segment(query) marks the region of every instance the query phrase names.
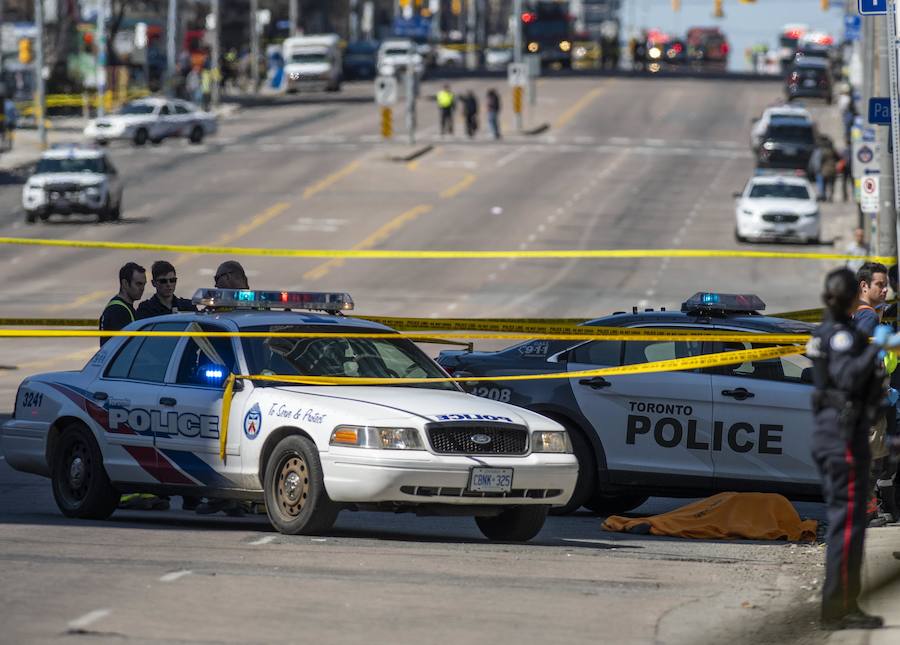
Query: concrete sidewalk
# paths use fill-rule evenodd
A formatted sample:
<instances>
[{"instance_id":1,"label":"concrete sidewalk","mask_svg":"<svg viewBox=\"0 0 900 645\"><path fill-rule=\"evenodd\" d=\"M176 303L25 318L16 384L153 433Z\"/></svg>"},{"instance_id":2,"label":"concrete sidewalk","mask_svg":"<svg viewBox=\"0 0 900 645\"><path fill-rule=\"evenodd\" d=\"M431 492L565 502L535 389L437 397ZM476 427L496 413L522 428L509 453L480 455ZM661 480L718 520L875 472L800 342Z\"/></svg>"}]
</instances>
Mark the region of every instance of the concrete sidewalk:
<instances>
[{"instance_id":1,"label":"concrete sidewalk","mask_svg":"<svg viewBox=\"0 0 900 645\"><path fill-rule=\"evenodd\" d=\"M39 159L42 152L37 128L20 128L15 131L15 139L12 151L0 153L0 172L11 172L34 163ZM82 133L88 121L81 117L61 117L50 119L50 125L47 129L47 147L58 144L77 143L87 143ZM229 103L220 106L216 112L220 119L227 119L242 108L238 105Z\"/></svg>"},{"instance_id":2,"label":"concrete sidewalk","mask_svg":"<svg viewBox=\"0 0 900 645\"><path fill-rule=\"evenodd\" d=\"M893 557L893 551L900 551L900 526L894 525L867 530L865 556L863 567L863 581L864 591L861 605L866 612L884 617L885 625L882 629L872 631L856 630L841 631L830 634L826 642L830 645L893 645L900 642L900 561Z\"/></svg>"}]
</instances>

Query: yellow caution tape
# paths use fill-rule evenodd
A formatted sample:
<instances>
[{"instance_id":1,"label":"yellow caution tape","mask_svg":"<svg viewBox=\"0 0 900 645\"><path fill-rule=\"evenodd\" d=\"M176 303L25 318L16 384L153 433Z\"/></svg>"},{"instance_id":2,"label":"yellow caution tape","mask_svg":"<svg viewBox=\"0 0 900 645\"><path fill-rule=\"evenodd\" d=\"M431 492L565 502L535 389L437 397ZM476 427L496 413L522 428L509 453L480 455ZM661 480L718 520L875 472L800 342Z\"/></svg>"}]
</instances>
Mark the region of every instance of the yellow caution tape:
<instances>
[{"instance_id":1,"label":"yellow caution tape","mask_svg":"<svg viewBox=\"0 0 900 645\"><path fill-rule=\"evenodd\" d=\"M269 375L240 375L230 374L226 380L223 396L220 429L220 459L225 460L228 429L234 384L237 379L305 385L395 385L450 382L480 382L586 378L627 375L698 369L770 359L803 353L806 348L794 346L779 346L713 354L639 364L598 369L540 374L480 377L398 378L373 378L351 377Z\"/></svg>"},{"instance_id":2,"label":"yellow caution tape","mask_svg":"<svg viewBox=\"0 0 900 645\"><path fill-rule=\"evenodd\" d=\"M33 238L0 237L0 244L73 248L158 251L184 253L274 257L417 260L428 259L621 259L652 258L716 258L828 260L868 260L891 264L896 264L896 258L875 256L864 258L845 254L831 253L816 253L685 249L562 250L509 251L431 250L322 249L291 249L178 245L151 243L118 242Z\"/></svg>"},{"instance_id":3,"label":"yellow caution tape","mask_svg":"<svg viewBox=\"0 0 900 645\"><path fill-rule=\"evenodd\" d=\"M448 332L441 335L447 339L518 340L532 339L573 341L599 339L608 340L643 341L649 340L694 341L749 342L773 344L780 343L805 343L809 338L809 334L782 334L723 332L696 330L682 330L620 327L616 328L583 327L584 333L538 333L516 332L496 333ZM90 338L147 337L272 338L328 338L367 339L406 339L423 342L440 342L431 332L339 332L293 332L269 331L259 332L237 331L165 331L121 330L117 331L69 329L1 329L0 338Z\"/></svg>"}]
</instances>

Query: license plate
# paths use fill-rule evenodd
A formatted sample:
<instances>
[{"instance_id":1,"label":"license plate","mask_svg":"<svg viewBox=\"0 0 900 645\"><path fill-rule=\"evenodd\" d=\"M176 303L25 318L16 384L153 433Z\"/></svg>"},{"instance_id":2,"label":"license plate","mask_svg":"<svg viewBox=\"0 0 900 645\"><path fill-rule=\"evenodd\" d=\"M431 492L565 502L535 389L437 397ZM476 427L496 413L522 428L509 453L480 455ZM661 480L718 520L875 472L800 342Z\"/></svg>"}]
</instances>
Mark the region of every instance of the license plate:
<instances>
[{"instance_id":1,"label":"license plate","mask_svg":"<svg viewBox=\"0 0 900 645\"><path fill-rule=\"evenodd\" d=\"M807 79L803 81L803 86L806 87L815 87L816 83L815 80L811 79Z\"/></svg>"},{"instance_id":2,"label":"license plate","mask_svg":"<svg viewBox=\"0 0 900 645\"><path fill-rule=\"evenodd\" d=\"M68 200L64 199L58 199L54 202L54 206L65 209L69 208L70 204Z\"/></svg>"},{"instance_id":3,"label":"license plate","mask_svg":"<svg viewBox=\"0 0 900 645\"><path fill-rule=\"evenodd\" d=\"M513 468L472 468L469 485L469 490L475 492L508 492L512 490Z\"/></svg>"}]
</instances>

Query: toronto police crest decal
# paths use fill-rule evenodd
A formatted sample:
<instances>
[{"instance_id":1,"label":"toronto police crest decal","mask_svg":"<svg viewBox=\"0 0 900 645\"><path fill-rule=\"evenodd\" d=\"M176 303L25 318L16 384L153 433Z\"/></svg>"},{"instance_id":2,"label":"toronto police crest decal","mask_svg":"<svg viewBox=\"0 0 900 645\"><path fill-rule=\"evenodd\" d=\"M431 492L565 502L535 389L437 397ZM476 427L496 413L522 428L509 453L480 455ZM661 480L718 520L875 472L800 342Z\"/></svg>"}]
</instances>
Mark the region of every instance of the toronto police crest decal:
<instances>
[{"instance_id":1,"label":"toronto police crest decal","mask_svg":"<svg viewBox=\"0 0 900 645\"><path fill-rule=\"evenodd\" d=\"M258 435L261 429L262 415L258 403L255 403L246 414L244 418L243 425L244 433L248 439L255 439Z\"/></svg>"}]
</instances>

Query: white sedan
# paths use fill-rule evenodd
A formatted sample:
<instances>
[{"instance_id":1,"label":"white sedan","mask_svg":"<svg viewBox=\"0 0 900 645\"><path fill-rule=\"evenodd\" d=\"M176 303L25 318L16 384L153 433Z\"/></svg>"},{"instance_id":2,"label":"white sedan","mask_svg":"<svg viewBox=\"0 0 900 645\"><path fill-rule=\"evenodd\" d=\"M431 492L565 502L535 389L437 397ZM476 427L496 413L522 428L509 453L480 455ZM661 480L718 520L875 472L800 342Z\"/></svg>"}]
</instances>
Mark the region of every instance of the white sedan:
<instances>
[{"instance_id":1,"label":"white sedan","mask_svg":"<svg viewBox=\"0 0 900 645\"><path fill-rule=\"evenodd\" d=\"M200 109L191 103L177 99L171 100L160 98L146 98L127 103L116 113L102 118L92 119L85 128L84 136L102 145L113 140L128 140L139 146L148 142L159 143L165 138L176 137L187 137L191 143L200 144L206 136L213 134L217 131L217 123L215 114Z\"/></svg>"},{"instance_id":2,"label":"white sedan","mask_svg":"<svg viewBox=\"0 0 900 645\"><path fill-rule=\"evenodd\" d=\"M446 373L415 345L382 325L339 315L353 305L347 294L207 289L198 291L193 301L207 310L135 321L125 329L176 333L170 336L113 338L78 372L56 372L27 377L18 389L13 417L2 425L2 451L11 468L50 477L56 503L66 517L105 518L115 511L120 494L132 492L200 496L264 502L272 525L285 534L327 531L342 509L474 516L482 533L490 539L524 541L539 533L550 507L564 505L573 491L578 469L566 431L560 424L532 411L466 394L455 383L440 381L370 385L297 383L303 377L446 378ZM195 332L261 332L257 337L187 337L178 333ZM227 375L248 375L236 379L227 422L223 416ZM347 337L354 333L388 334L376 339ZM299 313L298 309L327 310L326 314Z\"/></svg>"},{"instance_id":3,"label":"white sedan","mask_svg":"<svg viewBox=\"0 0 900 645\"><path fill-rule=\"evenodd\" d=\"M738 242L784 240L811 243L818 243L821 231L820 213L813 186L802 176L755 176L748 183L743 192L734 194L736 201L735 214L736 220L735 237Z\"/></svg>"}]
</instances>

